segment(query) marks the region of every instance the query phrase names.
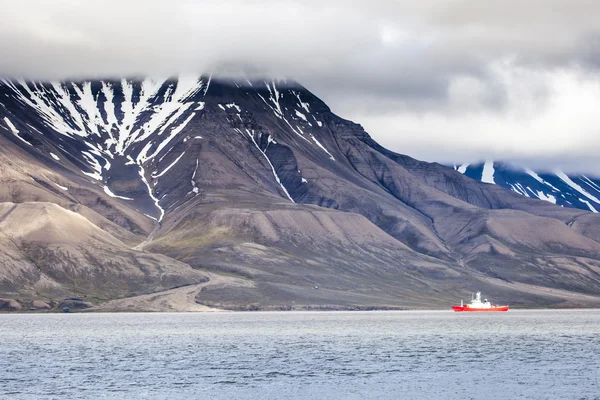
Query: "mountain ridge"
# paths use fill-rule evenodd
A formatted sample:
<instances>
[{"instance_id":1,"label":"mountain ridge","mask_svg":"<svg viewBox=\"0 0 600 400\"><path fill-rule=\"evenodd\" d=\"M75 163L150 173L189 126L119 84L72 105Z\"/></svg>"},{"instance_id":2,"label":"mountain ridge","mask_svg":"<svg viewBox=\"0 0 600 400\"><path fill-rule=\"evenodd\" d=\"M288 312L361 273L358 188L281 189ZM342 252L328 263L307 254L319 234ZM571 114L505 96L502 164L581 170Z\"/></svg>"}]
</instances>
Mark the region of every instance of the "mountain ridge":
<instances>
[{"instance_id":1,"label":"mountain ridge","mask_svg":"<svg viewBox=\"0 0 600 400\"><path fill-rule=\"evenodd\" d=\"M539 170L535 171L529 168L518 167L505 162L488 161L476 163L466 163L452 166L454 169L474 179L484 182L496 184L527 197L535 198L565 207L582 209L596 213L600 210L600 179L589 174L568 174L559 169L552 171Z\"/></svg>"},{"instance_id":2,"label":"mountain ridge","mask_svg":"<svg viewBox=\"0 0 600 400\"><path fill-rule=\"evenodd\" d=\"M184 80L130 80L69 83L0 83L0 139L6 143L0 152L8 164L1 172L3 202L52 202L64 208L77 208L129 248L134 261L137 254L169 256L184 282L189 266L200 280L216 274L233 277L230 282L203 286L196 296L197 302L225 309L294 309L417 308L440 307L466 291L481 288L500 301L532 306L585 306L600 304L600 232L595 214L529 199L499 187L478 182L439 164L429 164L386 150L374 141L359 125L336 116L320 99L294 82L217 80L207 76ZM0 296L29 296L26 283L0 283ZM87 263L90 269L125 269L123 262ZM153 292L150 286L122 290L118 296L131 297ZM86 294L67 280L55 278L65 293ZM94 295L99 303L116 298L114 294L102 294L103 281ZM18 249L13 249L20 265L32 264ZM131 271L121 275L125 284L136 275ZM43 245L51 248L53 240L50 236ZM150 274L146 279L150 284L157 279Z\"/></svg>"}]
</instances>

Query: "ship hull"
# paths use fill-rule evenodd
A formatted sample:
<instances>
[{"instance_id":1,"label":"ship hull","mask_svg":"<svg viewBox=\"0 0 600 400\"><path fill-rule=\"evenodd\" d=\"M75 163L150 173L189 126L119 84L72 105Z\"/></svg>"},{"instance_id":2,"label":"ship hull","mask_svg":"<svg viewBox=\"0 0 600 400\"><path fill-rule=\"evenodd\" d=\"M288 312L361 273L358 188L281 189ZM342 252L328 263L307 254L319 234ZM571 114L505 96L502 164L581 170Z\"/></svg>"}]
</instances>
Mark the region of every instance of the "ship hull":
<instances>
[{"instance_id":1,"label":"ship hull","mask_svg":"<svg viewBox=\"0 0 600 400\"><path fill-rule=\"evenodd\" d=\"M452 309L456 312L504 312L508 311L509 307L510 306L496 306L489 308L476 308L464 306L454 305L453 304Z\"/></svg>"}]
</instances>

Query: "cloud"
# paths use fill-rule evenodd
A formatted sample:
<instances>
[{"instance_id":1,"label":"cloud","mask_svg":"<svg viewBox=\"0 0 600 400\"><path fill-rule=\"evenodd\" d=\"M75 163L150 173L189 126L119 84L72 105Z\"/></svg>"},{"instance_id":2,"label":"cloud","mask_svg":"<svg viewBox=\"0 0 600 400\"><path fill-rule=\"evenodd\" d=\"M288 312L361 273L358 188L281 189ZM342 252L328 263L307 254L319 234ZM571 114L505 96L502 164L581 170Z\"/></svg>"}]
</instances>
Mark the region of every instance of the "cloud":
<instances>
[{"instance_id":1,"label":"cloud","mask_svg":"<svg viewBox=\"0 0 600 400\"><path fill-rule=\"evenodd\" d=\"M450 84L449 95L444 107L428 111L416 111L402 108L385 114L369 113L361 114L359 106L352 110L368 131L381 133L382 141L389 147L421 159L449 163L468 161L473 162L488 159L509 159L526 166L547 169L561 168L572 171L590 172L600 174L597 156L600 145L599 129L600 125L600 79L599 75L578 70L542 71L515 67L510 65L496 66L493 76L496 84L503 93L502 106L486 107L488 91L484 82L458 79Z\"/></svg>"},{"instance_id":2,"label":"cloud","mask_svg":"<svg viewBox=\"0 0 600 400\"><path fill-rule=\"evenodd\" d=\"M429 160L447 161L488 157L522 159L549 164L561 161L582 169L597 168L593 162L581 161L600 150L597 132L599 125L591 110L598 109L598 69L600 62L600 3L594 0L505 0L500 3L476 0L381 0L376 2L364 0L298 1L282 0L159 1L107 0L101 2L26 0L3 0L0 33L0 72L1 76L41 79L85 78L130 75L170 75L195 72L244 71L298 80L321 97L342 116L362 123L377 140L394 150Z\"/></svg>"}]
</instances>

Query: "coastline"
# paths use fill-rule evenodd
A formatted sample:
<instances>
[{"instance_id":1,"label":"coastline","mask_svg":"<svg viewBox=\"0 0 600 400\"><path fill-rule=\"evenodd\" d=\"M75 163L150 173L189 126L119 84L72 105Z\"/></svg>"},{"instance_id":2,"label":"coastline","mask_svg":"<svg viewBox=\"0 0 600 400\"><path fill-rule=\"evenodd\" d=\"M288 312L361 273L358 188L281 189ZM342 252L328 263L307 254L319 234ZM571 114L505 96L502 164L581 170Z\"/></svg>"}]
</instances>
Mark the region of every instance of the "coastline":
<instances>
[{"instance_id":1,"label":"coastline","mask_svg":"<svg viewBox=\"0 0 600 400\"><path fill-rule=\"evenodd\" d=\"M332 307L328 308L320 307L300 307L292 309L282 309L271 308L252 310L240 310L209 308L201 306L196 310L148 310L114 309L104 309L94 308L64 312L59 309L45 310L24 310L14 311L0 310L0 315L29 315L52 314L124 314L128 313L133 314L190 314L233 313L244 314L267 313L335 313L339 312L350 313L400 312L446 312L456 314L449 306L446 308L437 308L367 307ZM599 306L583 307L541 307L511 307L509 312L536 311L581 311L600 310ZM471 315L480 313L456 313L459 314ZM483 313L484 314L499 314L497 313Z\"/></svg>"},{"instance_id":2,"label":"coastline","mask_svg":"<svg viewBox=\"0 0 600 400\"><path fill-rule=\"evenodd\" d=\"M236 277L206 272L208 280L202 283L181 286L157 292L118 299L103 301L97 298L69 298L62 300L45 300L0 298L6 307L0 307L0 314L22 314L63 313L65 308L68 313L121 313L125 312L146 313L175 313L198 312L202 313L229 312L305 312L410 311L452 311L451 306L456 301L440 302L432 302L433 306L416 307L412 304L405 305L385 304L350 304L346 305L332 304L295 304L290 300L290 304L264 304L256 303L244 304L203 302L197 299L201 291L211 286L222 287L254 288L254 282ZM509 304L511 310L549 310L600 309L600 298L595 296L523 284L512 284L512 288L522 291L538 292L558 301L550 304L532 305L517 303ZM45 309L36 308L34 303L45 304ZM13 310L5 305L13 304Z\"/></svg>"}]
</instances>

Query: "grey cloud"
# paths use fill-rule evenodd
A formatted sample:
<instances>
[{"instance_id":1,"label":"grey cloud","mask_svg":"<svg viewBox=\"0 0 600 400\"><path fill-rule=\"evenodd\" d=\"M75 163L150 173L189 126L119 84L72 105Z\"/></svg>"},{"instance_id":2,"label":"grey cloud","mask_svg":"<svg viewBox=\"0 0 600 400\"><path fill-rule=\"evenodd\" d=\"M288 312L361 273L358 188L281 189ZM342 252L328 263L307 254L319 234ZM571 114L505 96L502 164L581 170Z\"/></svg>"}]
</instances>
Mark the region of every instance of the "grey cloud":
<instances>
[{"instance_id":1,"label":"grey cloud","mask_svg":"<svg viewBox=\"0 0 600 400\"><path fill-rule=\"evenodd\" d=\"M414 155L437 160L453 152L461 157L474 157L482 153L492 157L533 156L534 149L548 155L555 148L541 139L550 128L552 140L572 149L574 158L581 156L579 146L568 146L575 136L588 139L595 130L596 119L575 110L595 102L594 96L569 102L570 90L565 84L578 85L579 90L592 91L597 83L600 60L600 3L594 0L505 0L501 2L474 0L377 0L290 1L282 0L158 1L110 0L91 2L72 0L0 0L3 17L0 29L0 76L39 79L87 78L126 75L170 75L195 72L245 71L298 80L329 103L334 111L363 124L377 140L397 151L410 150ZM513 139L529 135L533 140L518 143L533 150L507 148L497 136L504 130L519 131ZM551 119L557 101L573 104L568 113L582 120L574 124ZM405 132L416 131L429 142L423 143ZM593 140L587 146L600 151L600 144ZM554 124L548 127L539 119L545 117ZM460 135L454 142L447 138ZM572 80L560 78L566 73Z\"/></svg>"},{"instance_id":2,"label":"grey cloud","mask_svg":"<svg viewBox=\"0 0 600 400\"><path fill-rule=\"evenodd\" d=\"M398 81L399 88L423 85L425 94L437 94L426 87L428 81L444 83L455 74L483 73L488 63L511 56L522 62L562 65L594 58L588 40L600 33L600 3L580 0L567 2L560 0L509 0L501 2L421 0L417 6L410 1L320 1L308 0L301 2L267 0L175 1L108 1L96 2L25 0L3 0L3 25L0 29L0 48L3 53L0 70L5 75L25 74L31 77L60 77L134 73L177 73L181 68L203 71L223 61L256 64L272 74L317 79L337 75L344 86L363 81L373 83L376 89L387 91Z\"/></svg>"}]
</instances>

